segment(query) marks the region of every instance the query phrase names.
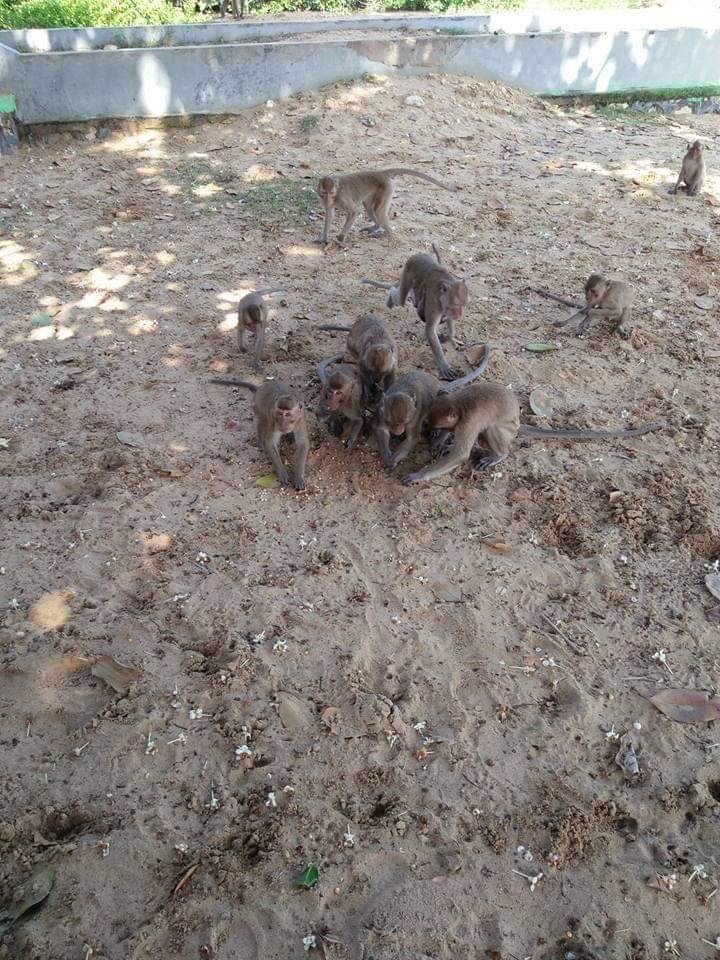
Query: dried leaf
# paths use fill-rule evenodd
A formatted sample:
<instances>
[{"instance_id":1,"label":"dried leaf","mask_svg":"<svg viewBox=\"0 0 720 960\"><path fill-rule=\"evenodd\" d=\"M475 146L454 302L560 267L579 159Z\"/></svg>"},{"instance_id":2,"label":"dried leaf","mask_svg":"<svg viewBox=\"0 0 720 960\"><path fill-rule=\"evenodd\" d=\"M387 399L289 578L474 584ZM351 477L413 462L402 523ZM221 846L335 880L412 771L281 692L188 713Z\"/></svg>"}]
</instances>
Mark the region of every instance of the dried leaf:
<instances>
[{"instance_id":1,"label":"dried leaf","mask_svg":"<svg viewBox=\"0 0 720 960\"><path fill-rule=\"evenodd\" d=\"M183 471L176 468L169 468L157 467L157 473L161 476L177 479L184 477L186 475L186 471Z\"/></svg>"},{"instance_id":2,"label":"dried leaf","mask_svg":"<svg viewBox=\"0 0 720 960\"><path fill-rule=\"evenodd\" d=\"M705 581L706 586L709 591L716 599L720 600L720 575L716 573L711 573L706 576Z\"/></svg>"},{"instance_id":3,"label":"dried leaf","mask_svg":"<svg viewBox=\"0 0 720 960\"><path fill-rule=\"evenodd\" d=\"M492 538L486 538L481 541L483 545L496 552L502 554L507 554L511 552L511 546L500 539Z\"/></svg>"},{"instance_id":4,"label":"dried leaf","mask_svg":"<svg viewBox=\"0 0 720 960\"><path fill-rule=\"evenodd\" d=\"M140 435L125 431L121 431L116 434L118 440L123 444L132 447L140 449L144 448L145 444L143 439Z\"/></svg>"},{"instance_id":5,"label":"dried leaf","mask_svg":"<svg viewBox=\"0 0 720 960\"><path fill-rule=\"evenodd\" d=\"M140 678L141 674L137 669L123 665L110 656L102 656L91 666L91 674L107 684L118 693L126 695L132 683Z\"/></svg>"},{"instance_id":6,"label":"dried leaf","mask_svg":"<svg viewBox=\"0 0 720 960\"><path fill-rule=\"evenodd\" d=\"M277 488L279 485L279 481L275 475L268 475L260 477L256 481L256 485L265 488Z\"/></svg>"},{"instance_id":7,"label":"dried leaf","mask_svg":"<svg viewBox=\"0 0 720 960\"><path fill-rule=\"evenodd\" d=\"M340 717L340 712L338 708L333 706L327 706L320 716L321 722L325 725L332 734L337 734Z\"/></svg>"},{"instance_id":8,"label":"dried leaf","mask_svg":"<svg viewBox=\"0 0 720 960\"><path fill-rule=\"evenodd\" d=\"M720 606L716 606L706 611L707 619L711 622L716 624L720 624Z\"/></svg>"},{"instance_id":9,"label":"dried leaf","mask_svg":"<svg viewBox=\"0 0 720 960\"><path fill-rule=\"evenodd\" d=\"M26 886L29 891L20 904L12 904L0 910L0 938L6 932L29 911L43 902L48 896L52 889L55 879L55 868L51 865L44 865L36 868Z\"/></svg>"},{"instance_id":10,"label":"dried leaf","mask_svg":"<svg viewBox=\"0 0 720 960\"><path fill-rule=\"evenodd\" d=\"M174 898L178 894L191 878L198 868L201 861L195 861L189 865L180 877L172 891L171 898Z\"/></svg>"},{"instance_id":11,"label":"dried leaf","mask_svg":"<svg viewBox=\"0 0 720 960\"><path fill-rule=\"evenodd\" d=\"M554 410L550 396L545 391L540 388L536 388L530 393L529 401L530 407L533 413L540 417L549 418L553 415Z\"/></svg>"},{"instance_id":12,"label":"dried leaf","mask_svg":"<svg viewBox=\"0 0 720 960\"><path fill-rule=\"evenodd\" d=\"M694 302L695 306L702 310L710 310L714 308L715 302L713 298L707 295L703 295L695 297Z\"/></svg>"},{"instance_id":13,"label":"dried leaf","mask_svg":"<svg viewBox=\"0 0 720 960\"><path fill-rule=\"evenodd\" d=\"M707 722L720 719L720 698L710 699L709 694L704 691L689 689L669 689L660 691L648 699L653 706L669 718L680 723L694 723Z\"/></svg>"},{"instance_id":14,"label":"dried leaf","mask_svg":"<svg viewBox=\"0 0 720 960\"><path fill-rule=\"evenodd\" d=\"M626 779L631 780L637 779L640 774L640 769L637 757L638 741L632 736L627 734L620 740L620 746L615 758L615 762L624 772Z\"/></svg>"},{"instance_id":15,"label":"dried leaf","mask_svg":"<svg viewBox=\"0 0 720 960\"><path fill-rule=\"evenodd\" d=\"M558 345L550 342L534 341L530 341L525 344L525 349L529 351L539 353L553 351L558 349Z\"/></svg>"},{"instance_id":16,"label":"dried leaf","mask_svg":"<svg viewBox=\"0 0 720 960\"><path fill-rule=\"evenodd\" d=\"M319 881L319 872L316 864L310 864L301 874L292 881L292 886L298 888L307 889L311 889L317 885Z\"/></svg>"},{"instance_id":17,"label":"dried leaf","mask_svg":"<svg viewBox=\"0 0 720 960\"><path fill-rule=\"evenodd\" d=\"M447 581L441 580L431 582L430 587L436 598L439 602L454 603L462 602L463 598L462 593L454 589Z\"/></svg>"}]
</instances>

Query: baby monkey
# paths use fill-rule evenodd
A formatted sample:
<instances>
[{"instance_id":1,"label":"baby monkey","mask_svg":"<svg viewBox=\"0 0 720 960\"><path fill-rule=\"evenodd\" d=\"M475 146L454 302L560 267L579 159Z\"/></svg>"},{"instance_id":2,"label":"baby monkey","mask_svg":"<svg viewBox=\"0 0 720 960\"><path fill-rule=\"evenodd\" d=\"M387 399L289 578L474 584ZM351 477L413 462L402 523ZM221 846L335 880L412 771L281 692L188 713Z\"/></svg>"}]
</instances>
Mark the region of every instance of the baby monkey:
<instances>
[{"instance_id":1,"label":"baby monkey","mask_svg":"<svg viewBox=\"0 0 720 960\"><path fill-rule=\"evenodd\" d=\"M292 485L299 491L305 490L305 470L309 449L309 439L305 415L301 401L289 386L277 380L268 381L260 386L241 380L234 379L214 378L211 383L242 387L251 391L254 395L253 404L258 444L271 460L280 484L284 486L290 485L290 474L279 453L279 443L283 436L293 434L296 450L296 463Z\"/></svg>"},{"instance_id":2,"label":"baby monkey","mask_svg":"<svg viewBox=\"0 0 720 960\"><path fill-rule=\"evenodd\" d=\"M256 371L260 371L262 352L264 345L265 333L268 317L267 307L262 295L283 291L283 288L275 287L252 292L241 298L238 307L238 341L240 352L247 353L247 335L248 331L255 335L255 353L253 367Z\"/></svg>"},{"instance_id":3,"label":"baby monkey","mask_svg":"<svg viewBox=\"0 0 720 960\"><path fill-rule=\"evenodd\" d=\"M613 330L627 340L632 334L631 319L631 312L633 301L633 291L629 284L623 281L607 279L594 273L589 277L584 286L586 305L565 320L555 322L555 327L564 327L575 319L580 318L575 331L577 337L585 334L593 319L603 317L613 322Z\"/></svg>"},{"instance_id":4,"label":"baby monkey","mask_svg":"<svg viewBox=\"0 0 720 960\"><path fill-rule=\"evenodd\" d=\"M423 371L413 371L403 376L394 383L382 397L376 417L375 432L382 462L388 469L393 470L414 451L427 425L428 415L433 402L441 391L448 392L459 389L482 375L489 362L490 348L487 344L480 366L464 377L444 386L432 375ZM393 453L389 441L391 436L405 437Z\"/></svg>"},{"instance_id":5,"label":"baby monkey","mask_svg":"<svg viewBox=\"0 0 720 960\"><path fill-rule=\"evenodd\" d=\"M449 191L454 189L422 172L407 168L389 168L376 171L366 171L334 177L324 177L319 180L317 190L325 209L325 216L322 243L327 244L335 207L345 214L346 219L337 238L339 242L343 242L357 217L362 206L373 225L360 230L374 237L389 235L392 231L388 218L388 212L394 191L393 176L405 175L424 180Z\"/></svg>"},{"instance_id":6,"label":"baby monkey","mask_svg":"<svg viewBox=\"0 0 720 960\"><path fill-rule=\"evenodd\" d=\"M676 194L682 182L686 184L688 196L696 196L702 187L705 175L705 164L702 146L699 139L690 144L683 159L678 179L674 187L670 189L670 194Z\"/></svg>"},{"instance_id":7,"label":"baby monkey","mask_svg":"<svg viewBox=\"0 0 720 960\"><path fill-rule=\"evenodd\" d=\"M469 459L477 442L489 452L479 457L473 465L476 470L496 465L507 457L511 443L518 434L532 438L589 440L614 437L623 438L639 436L661 428L664 423L649 423L634 429L610 431L589 430L556 430L520 425L518 400L513 393L500 384L470 384L455 393L439 396L431 405L428 417L430 426L439 430L447 430L454 433L453 447L435 463L404 477L402 481L404 485L426 482L447 474Z\"/></svg>"},{"instance_id":8,"label":"baby monkey","mask_svg":"<svg viewBox=\"0 0 720 960\"><path fill-rule=\"evenodd\" d=\"M340 419L345 418L349 431L344 443L349 451L353 448L365 422L364 411L365 387L361 373L356 365L340 363L342 354L322 361L318 366L317 373L322 386L320 398L322 406L331 413L331 433L333 424L340 426ZM328 367L333 367L329 374Z\"/></svg>"}]
</instances>

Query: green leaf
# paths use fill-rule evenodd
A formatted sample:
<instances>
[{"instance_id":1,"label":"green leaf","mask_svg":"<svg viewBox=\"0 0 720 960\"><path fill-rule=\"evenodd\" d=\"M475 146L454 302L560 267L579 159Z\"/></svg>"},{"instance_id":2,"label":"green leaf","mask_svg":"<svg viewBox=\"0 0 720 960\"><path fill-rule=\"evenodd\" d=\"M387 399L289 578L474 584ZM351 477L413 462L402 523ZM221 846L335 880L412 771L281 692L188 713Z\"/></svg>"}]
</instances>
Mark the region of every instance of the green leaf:
<instances>
[{"instance_id":1,"label":"green leaf","mask_svg":"<svg viewBox=\"0 0 720 960\"><path fill-rule=\"evenodd\" d=\"M537 353L552 351L558 349L558 345L553 343L538 341L530 341L525 344L525 349L532 352L539 352Z\"/></svg>"},{"instance_id":2,"label":"green leaf","mask_svg":"<svg viewBox=\"0 0 720 960\"><path fill-rule=\"evenodd\" d=\"M263 488L275 488L279 486L279 483L276 476L274 474L260 477L256 481L256 485L257 485Z\"/></svg>"},{"instance_id":3,"label":"green leaf","mask_svg":"<svg viewBox=\"0 0 720 960\"><path fill-rule=\"evenodd\" d=\"M42 327L50 325L53 323L52 318L46 312L42 311L40 312L32 313L30 320L31 325L37 327Z\"/></svg>"},{"instance_id":4,"label":"green leaf","mask_svg":"<svg viewBox=\"0 0 720 960\"><path fill-rule=\"evenodd\" d=\"M12 905L0 910L0 917L4 918L0 924L0 937L6 932L29 911L43 902L48 896L52 889L55 879L55 868L50 865L44 865L37 868L25 886L29 891L24 900L18 905Z\"/></svg>"},{"instance_id":5,"label":"green leaf","mask_svg":"<svg viewBox=\"0 0 720 960\"><path fill-rule=\"evenodd\" d=\"M293 887L305 889L311 889L317 885L319 881L319 872L316 864L310 864L301 874L292 881Z\"/></svg>"}]
</instances>

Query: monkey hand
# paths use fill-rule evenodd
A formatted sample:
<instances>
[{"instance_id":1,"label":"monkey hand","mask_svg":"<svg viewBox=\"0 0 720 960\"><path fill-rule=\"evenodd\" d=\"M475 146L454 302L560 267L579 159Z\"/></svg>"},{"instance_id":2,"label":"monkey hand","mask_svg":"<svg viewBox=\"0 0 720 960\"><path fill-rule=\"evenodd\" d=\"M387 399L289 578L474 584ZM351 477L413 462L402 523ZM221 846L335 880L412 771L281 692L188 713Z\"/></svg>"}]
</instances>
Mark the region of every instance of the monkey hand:
<instances>
[{"instance_id":1,"label":"monkey hand","mask_svg":"<svg viewBox=\"0 0 720 960\"><path fill-rule=\"evenodd\" d=\"M441 379L446 380L451 380L456 379L457 375L453 368L446 363L440 366L439 371Z\"/></svg>"},{"instance_id":2,"label":"monkey hand","mask_svg":"<svg viewBox=\"0 0 720 960\"><path fill-rule=\"evenodd\" d=\"M411 473L402 478L402 486L408 486L417 483L422 482L423 478L421 472L414 472L416 473Z\"/></svg>"}]
</instances>

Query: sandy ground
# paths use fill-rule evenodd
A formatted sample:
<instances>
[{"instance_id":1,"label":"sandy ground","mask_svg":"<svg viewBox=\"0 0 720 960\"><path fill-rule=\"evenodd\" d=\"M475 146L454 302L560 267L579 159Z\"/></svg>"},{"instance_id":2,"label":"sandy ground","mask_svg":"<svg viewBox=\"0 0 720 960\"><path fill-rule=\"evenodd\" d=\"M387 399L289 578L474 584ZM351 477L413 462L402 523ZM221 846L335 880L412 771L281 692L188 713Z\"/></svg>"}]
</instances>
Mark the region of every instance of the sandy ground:
<instances>
[{"instance_id":1,"label":"sandy ground","mask_svg":"<svg viewBox=\"0 0 720 960\"><path fill-rule=\"evenodd\" d=\"M34 867L52 862L56 884L45 904L3 938L0 957L135 960L150 958L301 958L309 935L320 958L586 958L712 957L720 926L720 737L712 725L677 725L640 696L668 686L714 689L718 681L718 607L702 581L720 551L718 492L718 178L711 150L708 189L699 199L667 196L688 137L718 145L716 117L637 125L545 106L515 91L458 78L392 81L369 78L218 122L171 129L136 127L37 138L1 164L2 448L0 743L0 903L22 898ZM316 362L342 345L342 334L312 332L316 322L350 322L365 310L387 315L397 336L402 368L433 367L420 325L409 308L390 312L361 276L394 279L406 257L433 241L470 286L471 300L459 333L465 345L494 344L488 379L513 385L529 423L528 392L542 386L554 401L554 426L614 426L664 418L668 429L639 440L585 443L518 441L501 469L473 481L467 469L423 488L406 489L382 468L370 437L350 456L317 417ZM255 447L249 399L207 381L219 373L253 376L236 345L233 310L241 292L281 282L289 292L275 298L265 371L292 382L308 399L313 445L305 494L259 486L270 467ZM415 165L459 187L454 195L406 178L398 181L392 240L352 238L346 249L320 250L312 186L318 174L364 166ZM636 334L626 343L601 327L581 341L551 328L566 310L527 291L537 284L575 298L594 269L624 277L637 288ZM125 697L90 672L107 654L140 672ZM612 731L636 737L641 776L625 781ZM315 890L294 890L290 881L313 862L320 872ZM524 349L529 340L553 341L559 349L539 355ZM467 368L462 349L449 349L450 361ZM403 104L409 93L423 96L423 109Z\"/></svg>"}]
</instances>

